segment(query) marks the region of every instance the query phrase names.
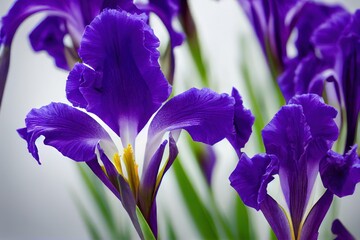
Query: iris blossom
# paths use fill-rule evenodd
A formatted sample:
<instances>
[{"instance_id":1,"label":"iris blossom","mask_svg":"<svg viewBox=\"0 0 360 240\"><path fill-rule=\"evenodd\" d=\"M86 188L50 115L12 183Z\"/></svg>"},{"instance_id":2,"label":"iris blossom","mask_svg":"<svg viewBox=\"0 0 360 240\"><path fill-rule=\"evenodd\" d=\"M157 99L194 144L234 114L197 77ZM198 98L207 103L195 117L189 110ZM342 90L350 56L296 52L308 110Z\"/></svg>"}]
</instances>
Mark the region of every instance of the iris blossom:
<instances>
[{"instance_id":1,"label":"iris blossom","mask_svg":"<svg viewBox=\"0 0 360 240\"><path fill-rule=\"evenodd\" d=\"M297 95L286 104L265 127L262 132L263 140L266 150L265 154L258 154L251 158L244 153L241 157L236 168L229 178L232 186L238 193L245 204L262 212L279 239L317 239L319 227L331 204L334 194L341 197L353 194L356 185L360 180L360 161L356 154L356 146L352 147L346 155L340 155L330 150L338 135L338 129L334 120L337 114L335 109L325 104L319 96L314 94ZM274 179L274 175L278 175L282 192L287 206L282 206L271 196L267 192L267 186ZM309 200L319 173L326 190L313 206Z\"/></svg>"},{"instance_id":2,"label":"iris blossom","mask_svg":"<svg viewBox=\"0 0 360 240\"><path fill-rule=\"evenodd\" d=\"M325 79L332 83L335 94L330 94L330 96L335 96L334 102L338 102L341 107L345 108L346 116L347 130L345 148L347 152L355 142L360 108L360 75L358 74L357 67L360 62L360 32L359 28L360 18L360 10L352 14L343 9L333 14L313 31L311 38L312 50L307 53L309 54L296 63L296 67L288 69L282 78L284 93L288 99L295 94L300 94L310 92L321 95L323 92Z\"/></svg>"},{"instance_id":3,"label":"iris blossom","mask_svg":"<svg viewBox=\"0 0 360 240\"><path fill-rule=\"evenodd\" d=\"M0 24L0 105L1 102L8 72L10 61L11 44L18 27L29 17L37 13L44 13L47 15L34 30L30 34L30 41L32 46L35 51L45 50L54 59L56 66L62 69L70 70L78 59L77 51L80 43L81 37L86 26L105 8L115 8L120 7L132 12L138 11L130 0L50 0L17 0L10 9L6 16L2 17ZM65 36L69 36L70 42L65 44Z\"/></svg>"},{"instance_id":4,"label":"iris blossom","mask_svg":"<svg viewBox=\"0 0 360 240\"><path fill-rule=\"evenodd\" d=\"M249 138L253 119L251 114L248 120L249 129L244 130L238 125L246 122L241 112L248 112L243 108L240 96L234 88L232 95L218 94L208 89L191 89L164 103L170 95L171 88L161 71L158 63L159 53L157 49L160 43L147 23L147 15L130 14L124 11L104 10L85 30L80 46L79 55L83 63L78 63L70 73L66 85L67 97L74 107L59 103L52 103L39 109L32 109L25 119L26 127L18 130L19 134L27 141L29 151L40 164L38 152L35 142L41 135L45 137L44 143L55 148L65 156L77 162L85 162L97 176L121 201L141 238L142 236L134 206L138 206L156 237L157 234L156 205L156 195L163 176L175 159L178 153L176 141L182 129L187 130L193 139L208 144L213 144L227 137L236 149ZM149 122L149 126L141 177L139 172L135 154L135 144L137 135ZM92 118L93 113L107 126L105 128Z\"/></svg>"},{"instance_id":5,"label":"iris blossom","mask_svg":"<svg viewBox=\"0 0 360 240\"><path fill-rule=\"evenodd\" d=\"M3 94L10 62L11 43L18 28L27 18L37 13L45 13L46 17L40 23L29 35L30 41L34 51L46 51L54 59L56 66L69 71L80 58L77 53L82 35L86 26L103 10L108 8L125 10L131 13L154 12L161 18L168 30L171 38L172 45L171 52L173 57L173 48L181 44L183 39L183 35L175 31L171 22L177 13L177 4L170 1L151 1L148 3L139 5L143 10L138 9L135 5L132 0L17 0L10 9L6 16L1 19L0 26L0 105ZM68 35L71 41L65 44L65 39ZM174 58L172 58L172 68L174 68Z\"/></svg>"},{"instance_id":6,"label":"iris blossom","mask_svg":"<svg viewBox=\"0 0 360 240\"><path fill-rule=\"evenodd\" d=\"M333 6L309 0L238 0L245 13L251 22L265 57L275 79L285 71L290 68L295 69L301 59L305 57L312 48L310 37L315 29L333 14L343 10L342 7L335 5ZM287 80L292 78L288 76L284 79L280 78L278 81L285 98L289 100L293 95L287 98ZM288 51L288 45L291 44L291 36L295 33L295 38L294 44L297 52L295 56L291 56Z\"/></svg>"}]
</instances>

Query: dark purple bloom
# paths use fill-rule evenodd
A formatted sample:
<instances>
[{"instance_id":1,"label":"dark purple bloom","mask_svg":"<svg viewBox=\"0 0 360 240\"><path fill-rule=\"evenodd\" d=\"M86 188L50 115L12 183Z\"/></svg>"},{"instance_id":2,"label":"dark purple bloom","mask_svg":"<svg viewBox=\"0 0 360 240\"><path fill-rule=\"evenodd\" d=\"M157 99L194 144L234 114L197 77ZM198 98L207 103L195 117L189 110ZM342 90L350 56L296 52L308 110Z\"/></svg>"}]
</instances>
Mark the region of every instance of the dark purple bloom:
<instances>
[{"instance_id":1,"label":"dark purple bloom","mask_svg":"<svg viewBox=\"0 0 360 240\"><path fill-rule=\"evenodd\" d=\"M291 236L296 239L316 239L320 225L330 206L334 193L340 197L352 194L356 185L360 180L358 172L358 159L356 155L356 147L344 158L339 157L335 159L329 151L338 136L338 129L334 120L337 114L335 109L325 104L319 96L314 94L297 95L289 101L288 105L284 106L265 127L262 132L266 153L256 155L252 158L248 158L245 154L242 155L236 168L230 177L231 184L239 194L245 204L263 212L278 238L284 239L284 236ZM278 173L282 190L287 206L281 208L267 193L267 186ZM324 185L328 189L311 209L308 215L304 215L309 203L309 199L317 176L320 172ZM278 216L276 219L269 209L275 212ZM289 208L289 214L284 210Z\"/></svg>"},{"instance_id":2,"label":"dark purple bloom","mask_svg":"<svg viewBox=\"0 0 360 240\"><path fill-rule=\"evenodd\" d=\"M355 144L345 155L341 155L333 151L329 151L326 157L321 161L319 170L324 186L329 189L335 194L340 197L354 194L356 184L360 181L360 160L356 153L357 147Z\"/></svg>"},{"instance_id":3,"label":"dark purple bloom","mask_svg":"<svg viewBox=\"0 0 360 240\"><path fill-rule=\"evenodd\" d=\"M208 89L191 89L165 102L170 94L171 88L162 73L158 63L159 53L157 49L159 41L147 23L146 14L130 14L124 11L105 10L85 28L79 51L82 62L75 65L68 78L66 89L68 99L72 104L98 116L116 135L110 138L109 133L87 113L76 108L60 103L52 103L39 109L33 109L25 119L26 127L18 130L20 136L27 141L29 152L39 161L38 152L34 141L41 135L45 137L44 143L54 147L65 156L79 162L85 162L105 185L120 199L140 236L142 235L134 208L138 206L156 236L157 232L156 207L156 195L163 176L170 167L178 154L176 141L182 129L187 130L193 139L208 144L213 144L236 132L234 124L235 112L243 106L236 106L237 100L226 94L218 94ZM138 167L134 150L136 137L154 114L149 127L141 178L138 172ZM167 147L168 156L163 156Z\"/></svg>"},{"instance_id":4,"label":"dark purple bloom","mask_svg":"<svg viewBox=\"0 0 360 240\"><path fill-rule=\"evenodd\" d=\"M283 71L287 55L286 52L286 46L294 24L291 23L292 19L285 20L292 9L299 8L303 1L301 0L283 0L279 1L273 0L239 0L239 2L252 24L266 59L271 69L275 71L276 76Z\"/></svg>"},{"instance_id":5,"label":"dark purple bloom","mask_svg":"<svg viewBox=\"0 0 360 240\"><path fill-rule=\"evenodd\" d=\"M31 45L35 51L46 50L50 56L54 58L56 66L65 70L70 70L78 59L77 51L80 43L81 37L86 26L105 8L115 8L120 7L132 12L137 10L131 0L76 0L72 1L66 0L17 0L13 5L8 12L6 16L2 17L0 24L0 105L4 89L9 66L11 45L14 36L19 26L29 17L37 13L46 13L45 19L34 29L30 35ZM68 46L64 44L64 37L69 35L72 43Z\"/></svg>"},{"instance_id":6,"label":"dark purple bloom","mask_svg":"<svg viewBox=\"0 0 360 240\"><path fill-rule=\"evenodd\" d=\"M328 14L323 15L324 20L322 24L315 25L308 43L307 51L304 49L304 57L293 59L284 73L279 78L279 83L284 95L287 100L296 94L308 93L308 92L322 95L325 81L331 82L335 93L335 100L345 109L346 117L347 130L345 147L344 151L348 151L355 142L355 139L360 109L360 77L356 67L360 64L359 50L360 48L360 31L359 27L360 19L360 13L358 10L355 14L351 14L343 9L334 7L333 9L328 9ZM305 49L305 45L303 44L302 48Z\"/></svg>"},{"instance_id":7,"label":"dark purple bloom","mask_svg":"<svg viewBox=\"0 0 360 240\"><path fill-rule=\"evenodd\" d=\"M105 9L120 9L132 13L144 13L154 12L161 18L168 30L171 38L171 50L172 56L171 60L172 74L173 74L175 65L174 61L173 48L181 44L183 40L183 36L174 30L172 23L173 18L178 14L178 3L175 1L151 1L146 4L138 4L142 11L134 4L132 0L76 0L72 1L66 0L18 0L12 6L6 16L1 19L0 26L0 105L5 85L9 67L11 44L15 33L20 25L29 17L37 13L46 13L46 18L34 29L30 35L31 45L35 51L40 51L45 50L54 60L57 67L66 70L70 70L79 59L77 51L85 28L98 14ZM67 35L71 41L71 45L66 45L63 41Z\"/></svg>"}]
</instances>

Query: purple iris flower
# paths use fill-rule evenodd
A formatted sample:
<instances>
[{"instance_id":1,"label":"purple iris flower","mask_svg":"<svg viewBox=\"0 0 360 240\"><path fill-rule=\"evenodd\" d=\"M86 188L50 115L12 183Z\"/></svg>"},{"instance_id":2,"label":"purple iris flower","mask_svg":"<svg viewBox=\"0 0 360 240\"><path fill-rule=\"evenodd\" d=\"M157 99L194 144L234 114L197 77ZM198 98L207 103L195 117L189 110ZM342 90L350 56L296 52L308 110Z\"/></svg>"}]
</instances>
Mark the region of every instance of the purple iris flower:
<instances>
[{"instance_id":1,"label":"purple iris flower","mask_svg":"<svg viewBox=\"0 0 360 240\"><path fill-rule=\"evenodd\" d=\"M10 62L10 58L11 44L16 31L23 21L34 14L42 12L46 13L46 17L30 34L30 41L34 51L46 51L54 60L57 67L66 70L70 70L79 59L77 51L85 28L101 11L108 8L115 9L121 9L131 13L154 12L161 18L168 30L171 38L171 69L173 75L175 66L173 48L181 44L183 40L183 36L174 30L172 23L173 18L177 15L178 9L176 1L151 1L146 4L139 4L140 10L133 2L133 0L17 0L10 9L7 15L2 18L0 24L0 105L3 94ZM65 37L69 36L70 44L65 44Z\"/></svg>"},{"instance_id":2,"label":"purple iris flower","mask_svg":"<svg viewBox=\"0 0 360 240\"><path fill-rule=\"evenodd\" d=\"M277 77L284 70L287 57L286 45L293 29L296 19L296 13L301 7L304 4L305 0L280 0L282 1L274 0L238 0L245 13L252 24L257 37L260 43L260 45L274 77Z\"/></svg>"},{"instance_id":3,"label":"purple iris flower","mask_svg":"<svg viewBox=\"0 0 360 240\"><path fill-rule=\"evenodd\" d=\"M0 24L0 105L1 102L8 72L10 61L11 44L18 27L29 17L37 13L46 13L46 16L35 29L31 32L29 37L32 46L35 51L46 51L54 60L57 67L66 70L70 70L79 59L77 52L84 29L103 9L120 7L130 11L136 11L135 7L130 0L17 0L10 9L6 16L2 17ZM66 35L71 40L69 44L64 44Z\"/></svg>"},{"instance_id":4,"label":"purple iris flower","mask_svg":"<svg viewBox=\"0 0 360 240\"><path fill-rule=\"evenodd\" d=\"M225 138L229 139L236 149L249 138L253 117L248 118L250 130L241 130L236 122L244 122L244 117L236 113L244 107L237 101L241 98L234 88L232 96L225 94L218 94L208 89L191 89L165 102L170 94L171 88L160 69L158 61L159 55L157 48L160 43L147 23L147 16L143 14L131 14L125 11L105 10L86 27L78 52L83 63L77 63L69 75L66 87L67 97L74 107L59 103L52 103L39 109L32 109L25 119L26 127L18 130L20 136L27 141L29 151L40 164L38 152L35 142L41 135L45 137L44 143L55 148L65 156L78 162L85 162L97 176L122 202L141 238L143 238L135 210L138 205L156 237L157 233L156 195L163 176L172 164L178 153L176 141L182 129L187 130L194 140L208 144L213 144ZM149 126L141 177L139 175L135 152L137 135L149 122ZM95 121L92 114L96 115L102 122ZM245 137L244 132L249 133Z\"/></svg>"},{"instance_id":5,"label":"purple iris flower","mask_svg":"<svg viewBox=\"0 0 360 240\"><path fill-rule=\"evenodd\" d=\"M309 51L313 49L310 40L313 31L333 14L344 9L339 6L332 6L308 0L238 0L245 13L251 22L265 57L272 72L273 77L276 78L289 68L293 69L298 65L299 61L307 55ZM297 52L295 57L288 55L287 46L290 41L290 36L296 32L296 37L294 42ZM285 98L290 99L293 95L287 98L286 91L290 91L283 86L282 79L279 79L279 84L284 94Z\"/></svg>"},{"instance_id":6,"label":"purple iris flower","mask_svg":"<svg viewBox=\"0 0 360 240\"><path fill-rule=\"evenodd\" d=\"M360 31L359 27L360 19L360 10L352 14L343 9L339 9L315 29L310 38L310 43L312 48L304 58L294 60L292 64L280 78L279 83L283 91L285 97L289 99L296 94L300 94L310 92L322 95L324 88L324 82L327 81L332 83L335 99L345 110L346 114L347 132L346 136L345 151L348 151L355 142L355 140L360 109L360 76L357 69L360 63Z\"/></svg>"},{"instance_id":7,"label":"purple iris flower","mask_svg":"<svg viewBox=\"0 0 360 240\"><path fill-rule=\"evenodd\" d=\"M337 114L334 108L323 103L322 99L316 94L298 95L291 99L287 105L283 106L271 121L265 127L262 132L263 139L266 150L266 154L258 154L251 158L244 153L241 157L237 166L229 178L232 186L238 193L245 204L257 210L261 210L275 233L278 239L317 239L319 227L331 204L334 194L341 197L353 194L356 185L360 180L360 161L356 154L356 145L344 156L335 153L330 150L338 135L338 129L334 120ZM267 186L274 178L274 174L279 176L281 189L287 206L280 206L267 192ZM309 201L316 178L319 173L326 191L313 206ZM307 208L311 209L307 214Z\"/></svg>"}]
</instances>

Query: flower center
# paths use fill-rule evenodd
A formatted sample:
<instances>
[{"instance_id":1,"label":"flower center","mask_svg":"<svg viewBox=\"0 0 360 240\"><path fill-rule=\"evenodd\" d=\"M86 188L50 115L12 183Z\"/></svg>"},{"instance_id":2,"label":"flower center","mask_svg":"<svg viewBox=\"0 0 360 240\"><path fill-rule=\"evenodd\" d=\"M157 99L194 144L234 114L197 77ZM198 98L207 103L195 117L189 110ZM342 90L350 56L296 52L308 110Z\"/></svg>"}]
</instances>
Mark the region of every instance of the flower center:
<instances>
[{"instance_id":1,"label":"flower center","mask_svg":"<svg viewBox=\"0 0 360 240\"><path fill-rule=\"evenodd\" d=\"M122 159L126 169L127 177L125 176L122 168L121 163L120 157L118 153L114 153L113 160L115 167L120 175L124 177L124 178L128 183L132 191L135 198L136 200L138 196L139 184L138 166L136 163L134 153L131 144L129 144L124 150L123 157Z\"/></svg>"}]
</instances>

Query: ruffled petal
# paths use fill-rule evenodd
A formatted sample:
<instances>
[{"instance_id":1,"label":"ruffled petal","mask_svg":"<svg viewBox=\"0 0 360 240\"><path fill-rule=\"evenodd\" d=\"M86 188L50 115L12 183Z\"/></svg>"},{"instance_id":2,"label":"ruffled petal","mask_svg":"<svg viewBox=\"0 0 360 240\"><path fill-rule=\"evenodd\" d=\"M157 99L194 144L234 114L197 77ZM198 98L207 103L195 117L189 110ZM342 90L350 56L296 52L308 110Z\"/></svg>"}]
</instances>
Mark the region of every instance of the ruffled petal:
<instances>
[{"instance_id":1,"label":"ruffled petal","mask_svg":"<svg viewBox=\"0 0 360 240\"><path fill-rule=\"evenodd\" d=\"M339 132L338 128L334 120L337 114L336 109L324 103L323 99L319 96L315 94L305 94L296 96L289 101L289 104L296 104L301 105L308 125L310 128L312 138L317 138L325 140L329 143L329 148L331 147L333 142L338 138Z\"/></svg>"},{"instance_id":2,"label":"ruffled petal","mask_svg":"<svg viewBox=\"0 0 360 240\"><path fill-rule=\"evenodd\" d=\"M351 195L354 193L356 185L360 180L360 160L356 152L357 147L355 144L345 155L341 155L333 151L329 151L327 156L320 162L320 172L321 178L325 188L328 188L331 192L340 197Z\"/></svg>"},{"instance_id":3,"label":"ruffled petal","mask_svg":"<svg viewBox=\"0 0 360 240\"><path fill-rule=\"evenodd\" d=\"M152 115L168 97L170 93L170 87L162 73L158 61L159 53L156 49L159 45L159 41L144 20L145 15L133 15L123 11L105 10L86 28L80 47L79 54L84 63L83 67L75 68L76 74L70 74L68 81L72 90L76 92L76 99L68 98L75 105L87 102L85 109L96 114L114 130L122 138L124 146L129 143L133 144L137 134L144 126ZM79 86L78 90L73 86ZM84 73L79 74L79 70ZM79 96L80 92L83 98Z\"/></svg>"},{"instance_id":4,"label":"ruffled petal","mask_svg":"<svg viewBox=\"0 0 360 240\"><path fill-rule=\"evenodd\" d=\"M41 135L45 137L44 144L52 146L55 148L65 156L77 161L88 161L93 160L96 156L95 152L97 144L101 141L105 144L113 145L113 142L107 132L95 120L85 113L62 103L52 103L39 109L34 109L30 111L25 120L26 127L18 130L21 137L27 141L28 145L28 150L40 164L38 152L35 142Z\"/></svg>"},{"instance_id":5,"label":"ruffled petal","mask_svg":"<svg viewBox=\"0 0 360 240\"><path fill-rule=\"evenodd\" d=\"M341 222L339 219L335 219L332 225L331 229L332 233L336 235L337 237L333 240L355 240L355 237L351 235L351 234L345 227Z\"/></svg>"},{"instance_id":6,"label":"ruffled petal","mask_svg":"<svg viewBox=\"0 0 360 240\"><path fill-rule=\"evenodd\" d=\"M251 111L247 109L243 106L243 102L241 97L238 91L234 88L233 88L232 92L232 96L235 100L234 125L234 130L231 135L227 136L228 141L229 141L237 152L240 157L240 149L244 147L250 136L252 132L252 126L254 122L254 117L251 112Z\"/></svg>"},{"instance_id":7,"label":"ruffled petal","mask_svg":"<svg viewBox=\"0 0 360 240\"><path fill-rule=\"evenodd\" d=\"M48 52L48 54L54 58L56 66L65 70L70 70L66 59L65 52L65 46L63 41L64 37L67 33L66 23L64 19L57 17L51 16L43 20L32 32L29 37L31 44L33 48L36 52L44 50Z\"/></svg>"},{"instance_id":8,"label":"ruffled petal","mask_svg":"<svg viewBox=\"0 0 360 240\"><path fill-rule=\"evenodd\" d=\"M239 161L237 166L230 176L229 178L231 186L237 191L242 200L246 205L254 208L257 210L259 210L263 201L267 195L267 185L274 179L273 177L278 171L278 160L275 155L259 154L250 159L244 152Z\"/></svg>"},{"instance_id":9,"label":"ruffled petal","mask_svg":"<svg viewBox=\"0 0 360 240\"><path fill-rule=\"evenodd\" d=\"M298 36L295 42L296 47L298 52L298 56L301 57L306 56L309 52L313 51L313 46L311 40L312 35L317 28L322 24L328 20L334 14L341 12L346 12L341 6L335 5L329 5L329 4L307 1L298 13L299 16L297 22L296 27L298 31ZM311 19L311 21L308 20Z\"/></svg>"},{"instance_id":10,"label":"ruffled petal","mask_svg":"<svg viewBox=\"0 0 360 240\"><path fill-rule=\"evenodd\" d=\"M234 107L235 100L227 94L218 94L209 89L197 89L193 88L172 98L157 112L149 126L148 139L145 154L145 169L151 157L155 151L154 146L159 146L163 136L166 132L184 129L189 132L193 140L212 145L228 136L233 131Z\"/></svg>"},{"instance_id":11,"label":"ruffled petal","mask_svg":"<svg viewBox=\"0 0 360 240\"><path fill-rule=\"evenodd\" d=\"M344 10L333 14L312 33L311 40L312 44L316 47L314 48L321 53L321 57L325 59L328 58L334 58L336 54L334 47L336 47L339 39L349 23L351 19L351 14Z\"/></svg>"}]
</instances>

